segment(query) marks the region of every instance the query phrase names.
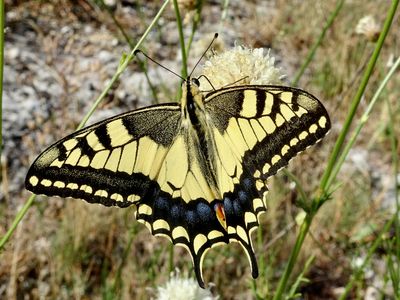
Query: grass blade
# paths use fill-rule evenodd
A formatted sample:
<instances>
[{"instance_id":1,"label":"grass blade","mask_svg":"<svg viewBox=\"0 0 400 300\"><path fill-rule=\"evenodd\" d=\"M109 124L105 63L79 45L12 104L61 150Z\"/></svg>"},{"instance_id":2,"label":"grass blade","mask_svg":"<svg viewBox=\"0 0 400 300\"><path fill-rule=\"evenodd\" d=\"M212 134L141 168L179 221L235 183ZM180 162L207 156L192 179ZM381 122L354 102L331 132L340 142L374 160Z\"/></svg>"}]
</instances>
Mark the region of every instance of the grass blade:
<instances>
[{"instance_id":1,"label":"grass blade","mask_svg":"<svg viewBox=\"0 0 400 300\"><path fill-rule=\"evenodd\" d=\"M330 15L328 20L323 28L321 33L317 40L312 47L307 56L305 60L296 74L294 80L292 81L292 85L295 86L297 85L300 79L308 66L313 59L316 52L325 37L327 31L332 25L337 16L342 8L345 1L343 0L338 0L336 6L334 10Z\"/></svg>"},{"instance_id":2,"label":"grass blade","mask_svg":"<svg viewBox=\"0 0 400 300\"><path fill-rule=\"evenodd\" d=\"M319 208L328 198L327 183L338 157L339 153L342 148L345 139L347 135L362 96L365 90L382 48L387 35L391 26L398 4L399 0L394 0L387 14L383 28L375 47L374 51L369 61L358 90L353 100L343 129L341 132L333 150L327 167L322 178L320 186L320 195L312 201L314 210L308 213L297 237L295 245L292 251L288 262L278 285L277 290L273 298L275 300L281 299L285 291L288 280L291 274L302 245L311 225L313 219Z\"/></svg>"},{"instance_id":3,"label":"grass blade","mask_svg":"<svg viewBox=\"0 0 400 300\"><path fill-rule=\"evenodd\" d=\"M346 119L342 130L336 142L327 166L321 180L320 188L321 192L326 192L328 181L338 157L353 120L353 119L365 90L371 76L380 53L387 35L391 26L399 1L397 0L393 0L391 6L389 10L381 33L376 44L375 48L369 61L356 94L353 99Z\"/></svg>"}]
</instances>

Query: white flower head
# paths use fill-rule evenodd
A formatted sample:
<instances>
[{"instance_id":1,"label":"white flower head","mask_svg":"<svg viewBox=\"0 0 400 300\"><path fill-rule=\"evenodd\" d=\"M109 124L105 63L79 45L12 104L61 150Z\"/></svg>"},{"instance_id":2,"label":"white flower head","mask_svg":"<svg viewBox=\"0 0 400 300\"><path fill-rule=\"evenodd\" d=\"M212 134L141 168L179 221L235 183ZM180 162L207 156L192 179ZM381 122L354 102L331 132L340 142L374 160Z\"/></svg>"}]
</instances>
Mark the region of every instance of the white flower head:
<instances>
[{"instance_id":1,"label":"white flower head","mask_svg":"<svg viewBox=\"0 0 400 300\"><path fill-rule=\"evenodd\" d=\"M202 75L205 75L216 89L230 85L256 84L263 85L277 85L282 84L282 80L284 76L281 72L280 68L275 67L275 58L271 56L269 50L264 54L264 48L257 48L253 49L242 46L235 46L235 47L220 54L213 55L203 66ZM205 78L200 78L202 88L206 87L212 89Z\"/></svg>"},{"instance_id":2,"label":"white flower head","mask_svg":"<svg viewBox=\"0 0 400 300\"><path fill-rule=\"evenodd\" d=\"M373 16L369 15L367 15L360 19L354 31L358 34L363 35L370 41L374 42L378 39L380 32L380 27L379 25Z\"/></svg>"},{"instance_id":3,"label":"white flower head","mask_svg":"<svg viewBox=\"0 0 400 300\"><path fill-rule=\"evenodd\" d=\"M219 297L214 297L209 289L204 289L200 288L196 280L192 278L182 276L178 270L176 272L172 272L169 281L163 286L157 287L156 300L217 300Z\"/></svg>"}]
</instances>

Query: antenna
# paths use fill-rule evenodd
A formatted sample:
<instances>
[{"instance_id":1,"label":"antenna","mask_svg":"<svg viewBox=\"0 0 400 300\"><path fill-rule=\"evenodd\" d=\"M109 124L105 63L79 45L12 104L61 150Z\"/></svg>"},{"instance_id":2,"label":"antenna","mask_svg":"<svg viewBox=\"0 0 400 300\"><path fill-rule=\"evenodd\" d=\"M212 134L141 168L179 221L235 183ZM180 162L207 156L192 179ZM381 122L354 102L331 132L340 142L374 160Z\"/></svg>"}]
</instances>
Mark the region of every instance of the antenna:
<instances>
[{"instance_id":1,"label":"antenna","mask_svg":"<svg viewBox=\"0 0 400 300\"><path fill-rule=\"evenodd\" d=\"M218 33L215 33L213 38L208 46L199 59L192 70L188 77L191 77L192 74L202 59L211 47L217 37L218 37Z\"/></svg>"},{"instance_id":2,"label":"antenna","mask_svg":"<svg viewBox=\"0 0 400 300\"><path fill-rule=\"evenodd\" d=\"M141 50L137 50L133 53L137 56L138 53L140 53L146 57L148 59L157 65L163 68L171 73L175 75L184 81L187 80L181 76L170 69L162 65L150 57L142 51Z\"/></svg>"},{"instance_id":3,"label":"antenna","mask_svg":"<svg viewBox=\"0 0 400 300\"><path fill-rule=\"evenodd\" d=\"M196 79L199 79L203 77L205 78L210 85L214 91L216 90L212 83L211 82L206 75L203 74L201 75Z\"/></svg>"},{"instance_id":4,"label":"antenna","mask_svg":"<svg viewBox=\"0 0 400 300\"><path fill-rule=\"evenodd\" d=\"M175 75L184 81L186 81L186 79L181 76L170 69L164 66L153 59L141 50L135 50L134 53L136 56L140 53L148 59L157 65L161 67L166 70ZM202 59L208 51L217 37L218 37L218 33L215 33L213 38L207 48L203 53L200 58L195 65L190 74L188 77L189 79L196 68ZM210 82L211 86L213 85Z\"/></svg>"}]
</instances>

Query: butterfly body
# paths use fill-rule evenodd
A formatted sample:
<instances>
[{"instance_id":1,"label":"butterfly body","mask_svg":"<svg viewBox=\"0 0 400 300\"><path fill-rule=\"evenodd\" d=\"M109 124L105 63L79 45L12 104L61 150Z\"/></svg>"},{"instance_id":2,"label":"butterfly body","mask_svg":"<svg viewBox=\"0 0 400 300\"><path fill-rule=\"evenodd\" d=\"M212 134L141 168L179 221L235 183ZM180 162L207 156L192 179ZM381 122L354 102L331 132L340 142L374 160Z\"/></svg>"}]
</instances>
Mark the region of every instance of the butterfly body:
<instances>
[{"instance_id":1,"label":"butterfly body","mask_svg":"<svg viewBox=\"0 0 400 300\"><path fill-rule=\"evenodd\" d=\"M136 205L136 220L145 224L153 234L166 236L175 244L184 246L191 255L198 283L203 287L202 264L205 253L213 246L237 241L243 247L251 265L253 278L258 276L257 264L251 241L251 232L259 225L259 217L266 209L266 180L287 164L292 157L323 137L330 127L328 114L320 102L313 96L299 89L277 86L248 85L224 88L206 94L200 91L197 79L187 78L182 87L182 99L180 104L174 103L151 106L113 117L71 134L48 148L38 157L29 170L26 180L26 187L35 193L85 199L90 202L123 207Z\"/></svg>"}]
</instances>

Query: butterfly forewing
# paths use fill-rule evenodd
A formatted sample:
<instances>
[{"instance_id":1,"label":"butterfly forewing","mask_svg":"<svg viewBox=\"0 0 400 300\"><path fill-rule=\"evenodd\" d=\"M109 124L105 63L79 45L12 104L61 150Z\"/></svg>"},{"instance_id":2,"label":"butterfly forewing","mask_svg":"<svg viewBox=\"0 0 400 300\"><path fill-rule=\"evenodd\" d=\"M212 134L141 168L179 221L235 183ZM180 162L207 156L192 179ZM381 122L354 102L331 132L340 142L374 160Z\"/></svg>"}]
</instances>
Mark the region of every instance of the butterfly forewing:
<instances>
[{"instance_id":1,"label":"butterfly forewing","mask_svg":"<svg viewBox=\"0 0 400 300\"><path fill-rule=\"evenodd\" d=\"M246 168L254 177L264 180L273 175L290 161L295 155L322 138L330 130L330 122L328 114L320 102L312 95L302 90L288 87L276 86L240 86L221 90L211 93L207 96L206 107L213 121L214 135L223 142L216 142L217 152L225 153L228 147L236 158L237 169Z\"/></svg>"},{"instance_id":2,"label":"butterfly forewing","mask_svg":"<svg viewBox=\"0 0 400 300\"><path fill-rule=\"evenodd\" d=\"M175 138L180 124L180 109L177 104L151 107L120 115L93 125L70 135L51 146L40 155L32 165L26 178L26 187L35 193L42 194L81 198L91 202L97 202L107 205L129 206L141 198L150 184L150 176L158 172L156 161L162 160Z\"/></svg>"}]
</instances>

